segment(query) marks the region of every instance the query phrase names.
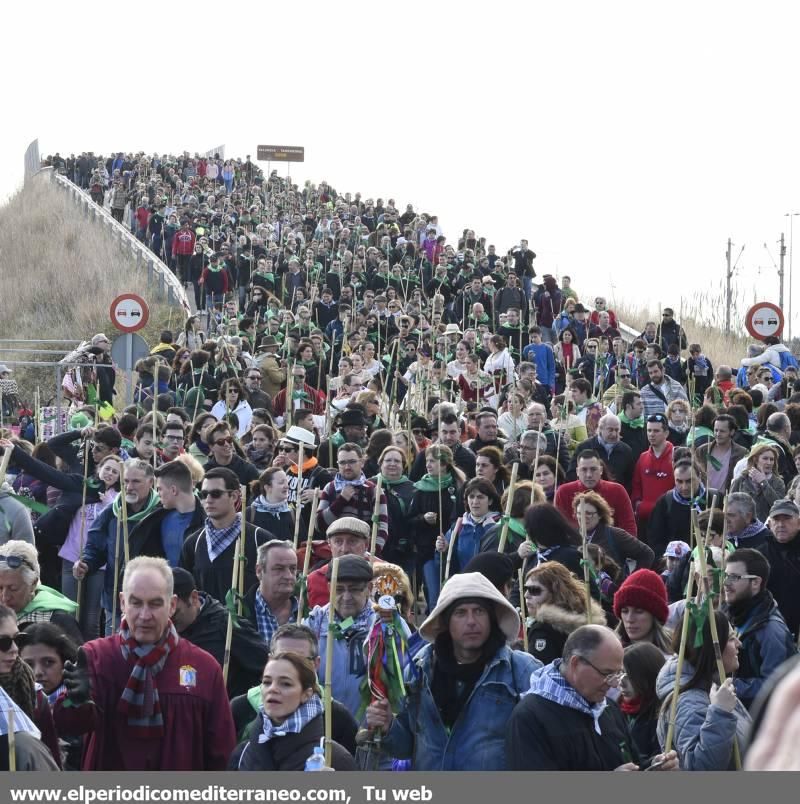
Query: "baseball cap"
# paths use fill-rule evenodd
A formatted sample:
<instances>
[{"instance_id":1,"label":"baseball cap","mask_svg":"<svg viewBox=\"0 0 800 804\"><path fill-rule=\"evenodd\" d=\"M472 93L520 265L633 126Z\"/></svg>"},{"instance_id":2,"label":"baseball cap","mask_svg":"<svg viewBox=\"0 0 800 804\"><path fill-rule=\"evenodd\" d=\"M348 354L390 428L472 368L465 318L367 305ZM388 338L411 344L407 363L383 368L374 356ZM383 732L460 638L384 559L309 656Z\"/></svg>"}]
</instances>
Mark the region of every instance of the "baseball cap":
<instances>
[{"instance_id":1,"label":"baseball cap","mask_svg":"<svg viewBox=\"0 0 800 804\"><path fill-rule=\"evenodd\" d=\"M782 499L775 502L770 510L769 515L770 517L783 515L796 517L800 516L800 510L794 502L786 499Z\"/></svg>"},{"instance_id":2,"label":"baseball cap","mask_svg":"<svg viewBox=\"0 0 800 804\"><path fill-rule=\"evenodd\" d=\"M689 553L690 549L689 545L685 542L680 540L675 540L670 542L669 542L664 553L664 557L675 558L680 558Z\"/></svg>"}]
</instances>

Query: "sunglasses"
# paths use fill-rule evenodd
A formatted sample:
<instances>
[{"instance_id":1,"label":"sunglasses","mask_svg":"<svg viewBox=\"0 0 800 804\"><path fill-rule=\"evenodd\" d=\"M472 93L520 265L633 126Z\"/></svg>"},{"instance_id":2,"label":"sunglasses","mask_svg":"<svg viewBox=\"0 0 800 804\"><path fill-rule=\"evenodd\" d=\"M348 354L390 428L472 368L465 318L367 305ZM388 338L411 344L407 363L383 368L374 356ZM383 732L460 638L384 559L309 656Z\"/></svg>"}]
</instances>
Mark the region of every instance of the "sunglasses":
<instances>
[{"instance_id":1,"label":"sunglasses","mask_svg":"<svg viewBox=\"0 0 800 804\"><path fill-rule=\"evenodd\" d=\"M213 499L220 499L224 495L233 493L232 491L220 489L214 489L208 490L204 489L199 492L199 496L201 500L205 500L207 497L211 497Z\"/></svg>"},{"instance_id":2,"label":"sunglasses","mask_svg":"<svg viewBox=\"0 0 800 804\"><path fill-rule=\"evenodd\" d=\"M540 595L543 591L543 587L535 585L525 585L524 590L526 595L535 596Z\"/></svg>"},{"instance_id":3,"label":"sunglasses","mask_svg":"<svg viewBox=\"0 0 800 804\"><path fill-rule=\"evenodd\" d=\"M15 643L19 650L26 645L28 641L28 635L24 632L20 632L13 636L4 636L0 637L0 652L8 652Z\"/></svg>"},{"instance_id":4,"label":"sunglasses","mask_svg":"<svg viewBox=\"0 0 800 804\"><path fill-rule=\"evenodd\" d=\"M299 447L291 446L278 446L278 452L283 453L291 453L297 451Z\"/></svg>"},{"instance_id":5,"label":"sunglasses","mask_svg":"<svg viewBox=\"0 0 800 804\"><path fill-rule=\"evenodd\" d=\"M667 419L663 414L653 414L647 417L647 423L666 423Z\"/></svg>"},{"instance_id":6,"label":"sunglasses","mask_svg":"<svg viewBox=\"0 0 800 804\"><path fill-rule=\"evenodd\" d=\"M26 559L17 555L10 555L6 556L0 557L0 561L3 561L9 569L15 570L24 565L35 571L35 569L31 563Z\"/></svg>"},{"instance_id":7,"label":"sunglasses","mask_svg":"<svg viewBox=\"0 0 800 804\"><path fill-rule=\"evenodd\" d=\"M227 445L233 445L234 441L232 437L228 437L224 438L218 439L212 444L212 446Z\"/></svg>"}]
</instances>

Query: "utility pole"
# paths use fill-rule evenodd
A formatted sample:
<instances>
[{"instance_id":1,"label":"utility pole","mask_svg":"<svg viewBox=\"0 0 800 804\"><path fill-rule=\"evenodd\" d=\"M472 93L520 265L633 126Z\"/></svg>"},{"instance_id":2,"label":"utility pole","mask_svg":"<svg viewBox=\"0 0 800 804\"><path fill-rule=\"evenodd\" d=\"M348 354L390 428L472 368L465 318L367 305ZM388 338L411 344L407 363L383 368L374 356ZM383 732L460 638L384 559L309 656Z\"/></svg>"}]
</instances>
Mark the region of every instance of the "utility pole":
<instances>
[{"instance_id":1,"label":"utility pole","mask_svg":"<svg viewBox=\"0 0 800 804\"><path fill-rule=\"evenodd\" d=\"M731 286L732 270L731 266L732 250L732 239L728 237L726 255L726 303L725 334L730 336L730 325L732 301L731 296Z\"/></svg>"},{"instance_id":2,"label":"utility pole","mask_svg":"<svg viewBox=\"0 0 800 804\"><path fill-rule=\"evenodd\" d=\"M784 308L784 261L786 253L786 248L785 244L784 233L781 233L780 242L779 261L779 267L778 271L779 275L779 305L782 311Z\"/></svg>"}]
</instances>

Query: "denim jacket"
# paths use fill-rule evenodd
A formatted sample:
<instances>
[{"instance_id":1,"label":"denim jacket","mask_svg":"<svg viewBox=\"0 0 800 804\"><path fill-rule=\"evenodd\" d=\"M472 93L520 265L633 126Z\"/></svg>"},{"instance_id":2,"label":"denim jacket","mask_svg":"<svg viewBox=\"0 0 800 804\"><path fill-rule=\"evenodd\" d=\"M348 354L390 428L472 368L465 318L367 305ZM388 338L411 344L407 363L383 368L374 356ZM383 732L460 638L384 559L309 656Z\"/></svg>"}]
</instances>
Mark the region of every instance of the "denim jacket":
<instances>
[{"instance_id":1,"label":"denim jacket","mask_svg":"<svg viewBox=\"0 0 800 804\"><path fill-rule=\"evenodd\" d=\"M431 691L433 645L428 644L419 651L413 666L406 667L407 695L405 704L382 741L382 750L398 758L411 758L413 771L434 771L471 770L482 771L506 769L505 736L510 715L523 692L527 691L531 673L542 664L531 655L503 646L488 664L449 734L442 721Z\"/></svg>"}]
</instances>

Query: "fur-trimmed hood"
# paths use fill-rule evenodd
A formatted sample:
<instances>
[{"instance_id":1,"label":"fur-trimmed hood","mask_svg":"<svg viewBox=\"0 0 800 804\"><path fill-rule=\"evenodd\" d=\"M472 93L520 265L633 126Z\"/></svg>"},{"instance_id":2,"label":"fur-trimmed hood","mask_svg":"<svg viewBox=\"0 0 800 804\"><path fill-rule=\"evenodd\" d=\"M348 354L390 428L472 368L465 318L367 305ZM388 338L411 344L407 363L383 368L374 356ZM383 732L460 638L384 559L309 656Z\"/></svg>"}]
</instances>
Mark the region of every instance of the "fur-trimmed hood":
<instances>
[{"instance_id":1,"label":"fur-trimmed hood","mask_svg":"<svg viewBox=\"0 0 800 804\"><path fill-rule=\"evenodd\" d=\"M555 605L546 603L538 608L534 622L549 625L556 630L568 635L582 626L587 624L585 614L571 611ZM607 625L605 613L598 601L592 600L591 605L592 624Z\"/></svg>"}]
</instances>

